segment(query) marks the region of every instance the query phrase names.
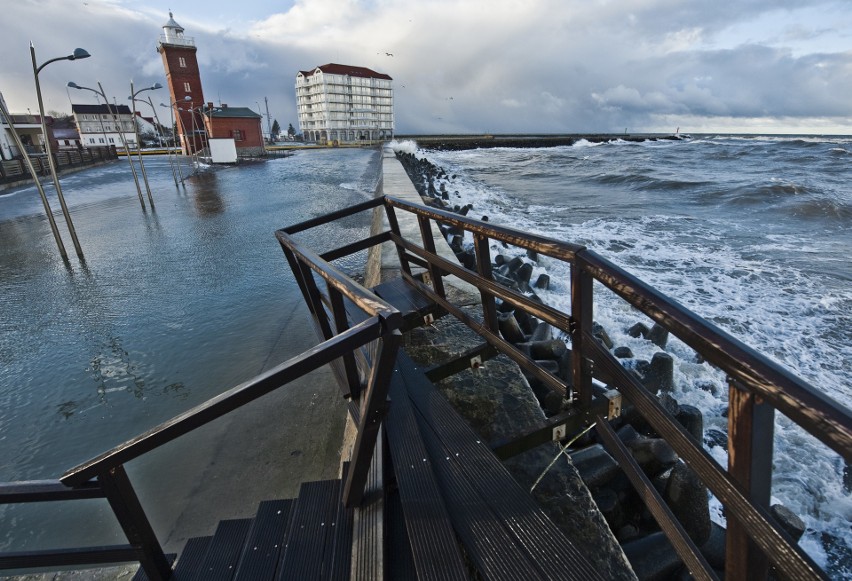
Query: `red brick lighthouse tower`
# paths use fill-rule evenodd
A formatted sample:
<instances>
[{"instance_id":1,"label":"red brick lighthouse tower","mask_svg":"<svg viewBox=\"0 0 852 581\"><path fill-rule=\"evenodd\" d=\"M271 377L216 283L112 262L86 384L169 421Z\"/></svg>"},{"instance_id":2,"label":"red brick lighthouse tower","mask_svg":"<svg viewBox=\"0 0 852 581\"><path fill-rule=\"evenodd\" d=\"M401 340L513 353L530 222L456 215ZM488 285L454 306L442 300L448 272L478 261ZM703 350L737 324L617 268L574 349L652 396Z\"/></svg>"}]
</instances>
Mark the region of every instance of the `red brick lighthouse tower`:
<instances>
[{"instance_id":1,"label":"red brick lighthouse tower","mask_svg":"<svg viewBox=\"0 0 852 581\"><path fill-rule=\"evenodd\" d=\"M173 19L173 15L169 11L169 20L163 27L163 34L159 40L157 50L162 57L178 130L181 137L181 144L185 154L190 154L203 148L204 124L202 116L195 111L205 104L198 63L196 57L197 49L193 38L184 38L184 29Z\"/></svg>"}]
</instances>

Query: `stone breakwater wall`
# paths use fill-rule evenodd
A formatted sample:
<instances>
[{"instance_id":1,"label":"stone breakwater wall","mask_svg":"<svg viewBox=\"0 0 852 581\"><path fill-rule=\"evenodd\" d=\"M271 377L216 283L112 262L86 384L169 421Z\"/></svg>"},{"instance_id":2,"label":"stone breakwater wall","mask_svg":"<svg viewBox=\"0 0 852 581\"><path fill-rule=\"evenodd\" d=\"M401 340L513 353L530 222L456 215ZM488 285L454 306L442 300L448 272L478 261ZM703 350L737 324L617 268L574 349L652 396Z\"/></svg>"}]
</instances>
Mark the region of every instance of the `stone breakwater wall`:
<instances>
[{"instance_id":1,"label":"stone breakwater wall","mask_svg":"<svg viewBox=\"0 0 852 581\"><path fill-rule=\"evenodd\" d=\"M569 135L474 135L460 136L456 135L396 136L397 140L412 139L423 147L439 150L457 150L504 147L509 148L530 148L564 146L570 146L583 140L593 143L603 143L617 141L639 142L665 140L677 140L690 139L686 135L644 134L640 135L622 134L573 134Z\"/></svg>"},{"instance_id":2,"label":"stone breakwater wall","mask_svg":"<svg viewBox=\"0 0 852 581\"><path fill-rule=\"evenodd\" d=\"M681 579L685 572L683 564L619 466L603 447L595 432L591 431L576 442L569 456L626 555L639 579ZM711 566L721 574L724 570L725 548L725 529L711 520L708 491L696 475L628 402L624 402L622 416L612 422L613 428ZM649 361L636 359L628 347L615 345L606 329L595 322L593 334L650 391L656 395L660 403L699 443L707 441L717 445L727 446L727 434L714 429L705 434L703 414L697 407L681 404L675 399L674 360L666 350L669 334L664 328L637 323L625 331L631 336L644 338L659 349ZM546 324L507 303L498 305L498 322L501 335L543 367L571 385L571 351L565 337ZM410 154L398 153L399 158L426 204L463 215L472 215L475 209L470 205L452 204L449 193L454 178L430 162ZM535 290L548 288L549 280L546 274L531 282L532 266L540 260L533 252L519 253L504 245L506 252L493 256L493 276L498 282L540 301ZM568 403L530 376L526 380L545 413L550 416L563 410ZM462 231L442 227L442 232L461 263L475 271L475 258L472 248L465 245ZM796 541L803 535L805 527L800 518L782 505L773 505L770 511L780 526ZM487 222L488 216L475 216Z\"/></svg>"}]
</instances>

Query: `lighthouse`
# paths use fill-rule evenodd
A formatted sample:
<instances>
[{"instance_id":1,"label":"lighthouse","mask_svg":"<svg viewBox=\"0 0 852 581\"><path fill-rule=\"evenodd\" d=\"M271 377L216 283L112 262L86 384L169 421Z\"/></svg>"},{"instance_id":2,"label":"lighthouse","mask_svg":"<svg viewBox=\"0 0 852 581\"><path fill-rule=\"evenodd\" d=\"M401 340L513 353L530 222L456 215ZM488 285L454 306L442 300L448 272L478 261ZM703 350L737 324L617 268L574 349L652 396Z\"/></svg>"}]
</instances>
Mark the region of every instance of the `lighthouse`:
<instances>
[{"instance_id":1,"label":"lighthouse","mask_svg":"<svg viewBox=\"0 0 852 581\"><path fill-rule=\"evenodd\" d=\"M203 118L200 114L196 114L205 103L196 53L195 39L184 37L184 28L174 20L172 12L169 12L169 21L162 27L163 31L158 43L157 50L162 57L171 98L171 105L174 111L183 150L186 155L200 150L204 147L203 138L205 129Z\"/></svg>"}]
</instances>

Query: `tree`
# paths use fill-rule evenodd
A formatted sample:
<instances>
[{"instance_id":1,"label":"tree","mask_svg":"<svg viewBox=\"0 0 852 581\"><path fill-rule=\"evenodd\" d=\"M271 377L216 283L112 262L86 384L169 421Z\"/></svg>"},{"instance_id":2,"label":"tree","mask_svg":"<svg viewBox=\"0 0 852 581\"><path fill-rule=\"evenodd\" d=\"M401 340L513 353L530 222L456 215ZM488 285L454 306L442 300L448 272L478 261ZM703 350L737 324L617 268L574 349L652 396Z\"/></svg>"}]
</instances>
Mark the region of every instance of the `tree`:
<instances>
[{"instance_id":1,"label":"tree","mask_svg":"<svg viewBox=\"0 0 852 581\"><path fill-rule=\"evenodd\" d=\"M287 130L288 136L290 136L292 138L296 135L296 131L293 126L292 123L290 123Z\"/></svg>"},{"instance_id":2,"label":"tree","mask_svg":"<svg viewBox=\"0 0 852 581\"><path fill-rule=\"evenodd\" d=\"M279 134L281 128L280 127L279 122L275 118L272 125L270 138L272 139Z\"/></svg>"}]
</instances>

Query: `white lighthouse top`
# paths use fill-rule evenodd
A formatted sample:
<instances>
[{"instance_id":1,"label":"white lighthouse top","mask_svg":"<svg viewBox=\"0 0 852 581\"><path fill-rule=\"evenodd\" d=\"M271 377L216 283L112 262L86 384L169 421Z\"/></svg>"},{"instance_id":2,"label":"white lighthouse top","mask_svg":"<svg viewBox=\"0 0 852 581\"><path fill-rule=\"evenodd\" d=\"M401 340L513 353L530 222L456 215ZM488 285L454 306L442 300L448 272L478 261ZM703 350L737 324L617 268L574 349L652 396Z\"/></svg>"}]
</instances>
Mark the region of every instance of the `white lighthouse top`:
<instances>
[{"instance_id":1,"label":"white lighthouse top","mask_svg":"<svg viewBox=\"0 0 852 581\"><path fill-rule=\"evenodd\" d=\"M184 38L184 28L174 20L171 10L169 13L169 21L162 27L164 33L160 40L160 44L186 45L189 46L194 46L194 39Z\"/></svg>"}]
</instances>

